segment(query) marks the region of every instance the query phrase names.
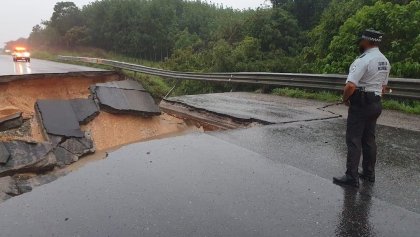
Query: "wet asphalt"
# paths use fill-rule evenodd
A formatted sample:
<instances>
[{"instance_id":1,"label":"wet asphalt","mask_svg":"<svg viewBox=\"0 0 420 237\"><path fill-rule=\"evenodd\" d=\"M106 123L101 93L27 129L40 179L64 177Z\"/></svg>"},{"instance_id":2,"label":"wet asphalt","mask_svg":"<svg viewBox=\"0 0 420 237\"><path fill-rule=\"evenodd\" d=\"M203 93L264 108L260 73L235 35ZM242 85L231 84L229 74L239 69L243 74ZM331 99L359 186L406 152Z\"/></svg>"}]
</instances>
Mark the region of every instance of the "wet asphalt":
<instances>
[{"instance_id":1,"label":"wet asphalt","mask_svg":"<svg viewBox=\"0 0 420 237\"><path fill-rule=\"evenodd\" d=\"M326 103L316 103L311 105L300 103L293 103L285 104L280 97L261 94L245 93L216 93L214 94L192 95L168 98L168 101L184 104L194 108L204 109L210 112L247 120L254 120L263 122L266 124L272 124L287 123L299 121L314 120L320 120L339 116L316 108L321 107Z\"/></svg>"},{"instance_id":2,"label":"wet asphalt","mask_svg":"<svg viewBox=\"0 0 420 237\"><path fill-rule=\"evenodd\" d=\"M212 133L212 135L260 154L278 163L287 164L331 181L333 176L342 176L345 171L347 149L345 143L345 119L332 119L330 120L293 123L282 125L273 125L233 131ZM366 195L371 196L415 212L420 213L420 132L413 131L385 126L378 126L377 132L378 158L376 169L376 182Z\"/></svg>"},{"instance_id":3,"label":"wet asphalt","mask_svg":"<svg viewBox=\"0 0 420 237\"><path fill-rule=\"evenodd\" d=\"M420 209L419 205L420 169L420 132L380 125L378 131L379 156L377 170L377 183L371 184L362 182L360 188L343 188L333 184L331 178L344 172L345 156L346 151L344 143L345 120L320 109L325 103L314 102L310 105L292 100L287 103L274 96L239 93L229 94L215 94L213 102L210 96L183 97L172 99L217 113L260 120L278 124L238 130L197 134L133 144L114 151L104 160L92 163L49 184L36 188L31 192L11 199L0 205L0 236L67 236L420 236Z\"/></svg>"},{"instance_id":4,"label":"wet asphalt","mask_svg":"<svg viewBox=\"0 0 420 237\"><path fill-rule=\"evenodd\" d=\"M75 65L54 62L50 61L35 59L32 58L30 63L24 62L13 62L12 56L8 55L0 55L0 76L19 75L33 74L54 73L60 73L81 72L104 71L104 70L93 68Z\"/></svg>"},{"instance_id":5,"label":"wet asphalt","mask_svg":"<svg viewBox=\"0 0 420 237\"><path fill-rule=\"evenodd\" d=\"M193 134L185 136L129 145L109 154L107 159L86 166L56 181L38 188L29 193L8 200L0 206L0 224L1 234L5 236L42 236L223 236L418 236L419 231L420 215L363 193L370 193L371 186L363 185L359 192L354 189L344 189L333 184L328 180L288 165L276 162L250 150L205 134Z\"/></svg>"}]
</instances>

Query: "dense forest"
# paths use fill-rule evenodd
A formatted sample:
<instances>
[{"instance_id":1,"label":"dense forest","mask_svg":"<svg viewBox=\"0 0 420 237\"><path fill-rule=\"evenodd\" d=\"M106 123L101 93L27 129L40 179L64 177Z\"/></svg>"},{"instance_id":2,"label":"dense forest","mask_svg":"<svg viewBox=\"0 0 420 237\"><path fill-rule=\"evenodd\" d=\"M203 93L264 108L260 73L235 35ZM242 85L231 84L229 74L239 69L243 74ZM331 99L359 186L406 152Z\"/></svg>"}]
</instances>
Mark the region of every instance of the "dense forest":
<instances>
[{"instance_id":1,"label":"dense forest","mask_svg":"<svg viewBox=\"0 0 420 237\"><path fill-rule=\"evenodd\" d=\"M420 78L420 0L414 0L271 0L271 6L240 11L200 1L170 0L101 0L80 8L71 2L60 2L55 5L54 12L50 19L35 26L28 40L32 47L57 47L70 49L81 46L98 48L115 53L146 60L161 61L165 67L173 70L221 72L234 71L307 72L314 73L346 73L350 64L358 54L355 42L365 28L373 28L385 33L382 49L393 65L392 74L395 76Z\"/></svg>"}]
</instances>

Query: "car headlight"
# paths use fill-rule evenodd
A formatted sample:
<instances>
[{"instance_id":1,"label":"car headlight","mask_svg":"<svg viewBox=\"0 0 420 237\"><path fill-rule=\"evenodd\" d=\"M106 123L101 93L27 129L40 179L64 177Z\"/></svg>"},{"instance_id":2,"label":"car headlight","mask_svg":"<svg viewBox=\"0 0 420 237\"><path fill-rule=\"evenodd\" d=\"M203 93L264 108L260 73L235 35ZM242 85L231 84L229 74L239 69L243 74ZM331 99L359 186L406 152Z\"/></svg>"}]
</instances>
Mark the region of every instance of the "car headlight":
<instances>
[{"instance_id":1,"label":"car headlight","mask_svg":"<svg viewBox=\"0 0 420 237\"><path fill-rule=\"evenodd\" d=\"M17 58L18 57L22 57L22 54L20 53L16 53Z\"/></svg>"},{"instance_id":2,"label":"car headlight","mask_svg":"<svg viewBox=\"0 0 420 237\"><path fill-rule=\"evenodd\" d=\"M30 53L29 52L25 52L23 55L25 56L23 57L30 57Z\"/></svg>"}]
</instances>

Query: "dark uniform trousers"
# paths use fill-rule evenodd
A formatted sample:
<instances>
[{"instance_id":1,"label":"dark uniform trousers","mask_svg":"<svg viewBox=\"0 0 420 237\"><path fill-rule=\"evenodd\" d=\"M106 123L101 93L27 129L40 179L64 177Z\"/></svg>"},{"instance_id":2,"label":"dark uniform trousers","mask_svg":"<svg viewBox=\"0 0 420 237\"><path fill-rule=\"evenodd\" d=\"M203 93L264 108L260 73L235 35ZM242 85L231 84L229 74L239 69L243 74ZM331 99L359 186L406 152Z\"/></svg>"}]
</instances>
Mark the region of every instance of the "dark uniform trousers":
<instances>
[{"instance_id":1,"label":"dark uniform trousers","mask_svg":"<svg viewBox=\"0 0 420 237\"><path fill-rule=\"evenodd\" d=\"M358 90L350 97L350 105L348 113L346 137L346 143L348 148L347 161L347 169L346 174L356 178L359 176L358 169L362 153L363 155L363 160L362 165L364 174L369 175L373 175L375 171L377 148L375 139L376 123L382 111L381 97L371 92L363 92Z\"/></svg>"}]
</instances>

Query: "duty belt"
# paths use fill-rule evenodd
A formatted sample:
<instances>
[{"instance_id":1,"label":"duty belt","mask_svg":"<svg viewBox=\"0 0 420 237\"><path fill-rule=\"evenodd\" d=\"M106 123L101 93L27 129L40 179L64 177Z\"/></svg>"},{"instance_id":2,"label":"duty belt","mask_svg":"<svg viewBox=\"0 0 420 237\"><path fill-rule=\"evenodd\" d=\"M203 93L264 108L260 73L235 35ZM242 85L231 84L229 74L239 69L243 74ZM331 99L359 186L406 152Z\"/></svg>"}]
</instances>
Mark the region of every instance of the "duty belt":
<instances>
[{"instance_id":1,"label":"duty belt","mask_svg":"<svg viewBox=\"0 0 420 237\"><path fill-rule=\"evenodd\" d=\"M366 88L364 87L357 87L356 89L362 92L366 92Z\"/></svg>"},{"instance_id":2,"label":"duty belt","mask_svg":"<svg viewBox=\"0 0 420 237\"><path fill-rule=\"evenodd\" d=\"M350 97L350 100L351 104L355 105L364 106L364 105L373 103L378 102L381 100L381 97L376 95L375 92L373 92L365 91L367 90L363 87L357 87L357 89L354 94Z\"/></svg>"}]
</instances>

